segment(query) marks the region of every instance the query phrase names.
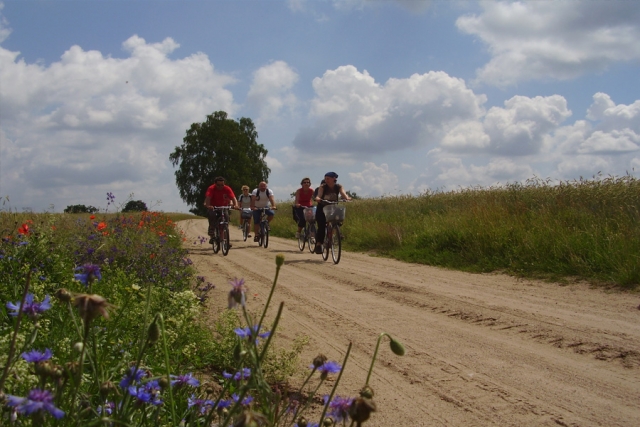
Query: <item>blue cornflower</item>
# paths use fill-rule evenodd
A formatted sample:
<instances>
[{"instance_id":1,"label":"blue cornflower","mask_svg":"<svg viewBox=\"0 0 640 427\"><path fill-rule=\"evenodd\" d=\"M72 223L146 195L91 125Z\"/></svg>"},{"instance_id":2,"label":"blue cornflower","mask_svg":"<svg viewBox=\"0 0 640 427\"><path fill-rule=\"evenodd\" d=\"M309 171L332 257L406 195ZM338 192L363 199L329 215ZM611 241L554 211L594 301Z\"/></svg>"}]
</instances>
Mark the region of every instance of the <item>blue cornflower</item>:
<instances>
[{"instance_id":1,"label":"blue cornflower","mask_svg":"<svg viewBox=\"0 0 640 427\"><path fill-rule=\"evenodd\" d=\"M136 369L133 367L131 367L122 379L119 384L121 388L128 388L131 384L140 382L140 380L144 377L145 373L142 369Z\"/></svg>"},{"instance_id":2,"label":"blue cornflower","mask_svg":"<svg viewBox=\"0 0 640 427\"><path fill-rule=\"evenodd\" d=\"M240 338L245 339L250 339L252 335L257 335L257 337L265 339L265 338L269 337L270 333L269 331L259 334L259 327L260 326L256 325L252 327L238 328L234 329L234 331ZM256 344L258 341L256 337Z\"/></svg>"},{"instance_id":3,"label":"blue cornflower","mask_svg":"<svg viewBox=\"0 0 640 427\"><path fill-rule=\"evenodd\" d=\"M249 368L244 368L234 374L227 373L226 371L223 372L223 376L228 379L232 378L236 381L238 381L249 378L251 374L251 369Z\"/></svg>"},{"instance_id":4,"label":"blue cornflower","mask_svg":"<svg viewBox=\"0 0 640 427\"><path fill-rule=\"evenodd\" d=\"M250 396L246 396L242 401L241 404L245 406L249 405L254 399L254 398ZM239 396L235 393L231 395L234 402L239 402ZM222 402L223 401L219 402L222 403ZM219 405L218 405L219 407L221 406Z\"/></svg>"},{"instance_id":5,"label":"blue cornflower","mask_svg":"<svg viewBox=\"0 0 640 427\"><path fill-rule=\"evenodd\" d=\"M128 386L128 393L136 398L138 404L145 403L149 403L158 406L163 403L160 397L159 398L160 387L157 381L153 380L148 382L141 386Z\"/></svg>"},{"instance_id":6,"label":"blue cornflower","mask_svg":"<svg viewBox=\"0 0 640 427\"><path fill-rule=\"evenodd\" d=\"M313 423L313 422L311 423L307 423L306 426L309 427L319 427L319 424L317 423ZM300 426L296 423L295 425L294 423L294 427L298 427Z\"/></svg>"},{"instance_id":7,"label":"blue cornflower","mask_svg":"<svg viewBox=\"0 0 640 427\"><path fill-rule=\"evenodd\" d=\"M22 353L21 355L26 362L31 363L36 363L43 362L49 360L52 356L52 351L49 349L47 347L43 353L37 350L33 350L29 352Z\"/></svg>"},{"instance_id":8,"label":"blue cornflower","mask_svg":"<svg viewBox=\"0 0 640 427\"><path fill-rule=\"evenodd\" d=\"M57 419L59 419L63 417L65 413L53 405L53 396L48 390L32 389L26 398L16 397L18 396L7 395L7 406L15 408L17 412L28 416L40 411L47 412Z\"/></svg>"},{"instance_id":9,"label":"blue cornflower","mask_svg":"<svg viewBox=\"0 0 640 427\"><path fill-rule=\"evenodd\" d=\"M21 308L20 302L14 303L9 302L5 304L8 309L13 311L13 313L8 313L12 316L17 316L19 313L21 311L30 317L33 318L45 311L51 308L50 299L49 295L46 295L44 301L40 302L34 302L34 294L28 293L25 299L24 305Z\"/></svg>"},{"instance_id":10,"label":"blue cornflower","mask_svg":"<svg viewBox=\"0 0 640 427\"><path fill-rule=\"evenodd\" d=\"M333 361L327 361L317 368L321 375L322 376L326 377L328 374L332 374L340 372L341 368L341 367L337 362ZM311 364L310 368L312 369L315 367Z\"/></svg>"},{"instance_id":11,"label":"blue cornflower","mask_svg":"<svg viewBox=\"0 0 640 427\"><path fill-rule=\"evenodd\" d=\"M192 394L188 399L188 407L190 408L195 406L199 411L201 414L205 414L205 413L207 409L213 406L214 402L211 400L200 399L195 397L195 394Z\"/></svg>"},{"instance_id":12,"label":"blue cornflower","mask_svg":"<svg viewBox=\"0 0 640 427\"><path fill-rule=\"evenodd\" d=\"M198 387L200 384L199 380L194 377L191 373L186 374L182 375L175 376L177 375L171 375L172 380L171 382L171 386L178 387L186 385L189 385L193 387Z\"/></svg>"},{"instance_id":13,"label":"blue cornflower","mask_svg":"<svg viewBox=\"0 0 640 427\"><path fill-rule=\"evenodd\" d=\"M82 283L86 286L90 284L95 280L99 280L103 277L101 277L100 267L96 265L89 263L75 269L77 271L81 270L83 272L74 275L74 278Z\"/></svg>"},{"instance_id":14,"label":"blue cornflower","mask_svg":"<svg viewBox=\"0 0 640 427\"><path fill-rule=\"evenodd\" d=\"M116 403L107 401L105 404L97 407L97 412L100 416L104 410L105 415L110 415L112 414L114 409L115 409L115 404Z\"/></svg>"},{"instance_id":15,"label":"blue cornflower","mask_svg":"<svg viewBox=\"0 0 640 427\"><path fill-rule=\"evenodd\" d=\"M354 399L352 398L345 398L337 396L329 403L327 415L331 417L337 422L339 422L348 420L349 408ZM325 406L329 396L324 396Z\"/></svg>"}]
</instances>

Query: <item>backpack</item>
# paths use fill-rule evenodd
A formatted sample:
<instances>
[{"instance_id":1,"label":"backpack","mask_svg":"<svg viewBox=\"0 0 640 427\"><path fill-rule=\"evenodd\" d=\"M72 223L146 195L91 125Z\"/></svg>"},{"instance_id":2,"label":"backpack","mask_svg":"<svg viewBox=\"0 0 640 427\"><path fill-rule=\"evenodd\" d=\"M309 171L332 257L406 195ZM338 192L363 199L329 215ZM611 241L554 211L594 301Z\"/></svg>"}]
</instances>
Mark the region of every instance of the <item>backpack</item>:
<instances>
[{"instance_id":1,"label":"backpack","mask_svg":"<svg viewBox=\"0 0 640 427\"><path fill-rule=\"evenodd\" d=\"M268 187L265 192L267 196L268 197L273 196L273 193ZM260 190L258 189L256 189L256 200L260 200Z\"/></svg>"}]
</instances>

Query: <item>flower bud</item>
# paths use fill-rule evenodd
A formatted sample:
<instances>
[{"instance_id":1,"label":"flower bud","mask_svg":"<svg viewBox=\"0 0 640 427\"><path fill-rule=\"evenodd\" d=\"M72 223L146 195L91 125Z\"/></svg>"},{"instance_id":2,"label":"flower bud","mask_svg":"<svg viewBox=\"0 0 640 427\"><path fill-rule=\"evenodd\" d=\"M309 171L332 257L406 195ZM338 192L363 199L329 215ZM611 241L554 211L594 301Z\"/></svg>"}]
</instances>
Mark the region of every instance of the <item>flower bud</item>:
<instances>
[{"instance_id":1,"label":"flower bud","mask_svg":"<svg viewBox=\"0 0 640 427\"><path fill-rule=\"evenodd\" d=\"M399 342L392 338L391 337L390 343L390 347L393 353L399 356L401 356L405 355L405 349L403 345Z\"/></svg>"},{"instance_id":2,"label":"flower bud","mask_svg":"<svg viewBox=\"0 0 640 427\"><path fill-rule=\"evenodd\" d=\"M73 346L73 348L76 352L81 353L83 350L83 346L84 346L82 342L76 342Z\"/></svg>"},{"instance_id":3,"label":"flower bud","mask_svg":"<svg viewBox=\"0 0 640 427\"><path fill-rule=\"evenodd\" d=\"M359 397L354 399L349 408L349 416L359 425L369 419L371 412L376 411L376 406L373 400L367 398Z\"/></svg>"},{"instance_id":4,"label":"flower bud","mask_svg":"<svg viewBox=\"0 0 640 427\"><path fill-rule=\"evenodd\" d=\"M114 384L110 381L106 381L100 385L100 395L103 400L106 400L108 396L112 393L117 391L117 390Z\"/></svg>"},{"instance_id":5,"label":"flower bud","mask_svg":"<svg viewBox=\"0 0 640 427\"><path fill-rule=\"evenodd\" d=\"M326 363L328 359L327 358L325 355L321 354L320 354L314 358L313 361L313 365L315 368L319 368Z\"/></svg>"},{"instance_id":6,"label":"flower bud","mask_svg":"<svg viewBox=\"0 0 640 427\"><path fill-rule=\"evenodd\" d=\"M277 267L281 267L284 263L285 259L283 254L280 254L276 255L276 265Z\"/></svg>"},{"instance_id":7,"label":"flower bud","mask_svg":"<svg viewBox=\"0 0 640 427\"><path fill-rule=\"evenodd\" d=\"M325 418L322 423L323 427L330 427L334 425L334 422L332 418Z\"/></svg>"},{"instance_id":8,"label":"flower bud","mask_svg":"<svg viewBox=\"0 0 640 427\"><path fill-rule=\"evenodd\" d=\"M72 295L65 289L63 288L59 288L54 295L58 299L63 302L67 302L71 301L72 297Z\"/></svg>"},{"instance_id":9,"label":"flower bud","mask_svg":"<svg viewBox=\"0 0 640 427\"><path fill-rule=\"evenodd\" d=\"M373 390L369 385L365 385L360 392L360 396L364 398L371 399L372 399L374 395L374 391Z\"/></svg>"},{"instance_id":10,"label":"flower bud","mask_svg":"<svg viewBox=\"0 0 640 427\"><path fill-rule=\"evenodd\" d=\"M303 417L302 416L298 418L297 425L299 427L307 427L308 425L308 424L307 420Z\"/></svg>"},{"instance_id":11,"label":"flower bud","mask_svg":"<svg viewBox=\"0 0 640 427\"><path fill-rule=\"evenodd\" d=\"M158 379L158 384L162 390L164 390L168 388L170 384L170 382L166 376L162 376L162 377Z\"/></svg>"},{"instance_id":12,"label":"flower bud","mask_svg":"<svg viewBox=\"0 0 640 427\"><path fill-rule=\"evenodd\" d=\"M153 345L158 341L160 333L160 329L156 317L149 327L148 331L147 340L149 345Z\"/></svg>"}]
</instances>

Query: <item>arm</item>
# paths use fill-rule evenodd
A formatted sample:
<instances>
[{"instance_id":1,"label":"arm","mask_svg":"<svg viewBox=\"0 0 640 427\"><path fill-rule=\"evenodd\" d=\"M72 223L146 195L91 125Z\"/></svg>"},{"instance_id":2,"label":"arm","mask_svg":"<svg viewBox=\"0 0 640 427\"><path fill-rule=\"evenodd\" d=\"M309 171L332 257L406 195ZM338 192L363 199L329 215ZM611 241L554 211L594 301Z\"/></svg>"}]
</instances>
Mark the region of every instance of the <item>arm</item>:
<instances>
[{"instance_id":1,"label":"arm","mask_svg":"<svg viewBox=\"0 0 640 427\"><path fill-rule=\"evenodd\" d=\"M300 193L300 189L298 189L295 194L295 199L294 203L295 207L300 207L299 197Z\"/></svg>"},{"instance_id":2,"label":"arm","mask_svg":"<svg viewBox=\"0 0 640 427\"><path fill-rule=\"evenodd\" d=\"M270 195L269 198L271 205L271 206L273 209L277 209L274 196L272 195Z\"/></svg>"},{"instance_id":3,"label":"arm","mask_svg":"<svg viewBox=\"0 0 640 427\"><path fill-rule=\"evenodd\" d=\"M250 198L250 209L253 210L255 209L255 198L253 194L254 193L251 193Z\"/></svg>"},{"instance_id":4,"label":"arm","mask_svg":"<svg viewBox=\"0 0 640 427\"><path fill-rule=\"evenodd\" d=\"M237 209L239 208L238 202L236 198L237 197L233 197L231 200L231 202L232 208Z\"/></svg>"},{"instance_id":5,"label":"arm","mask_svg":"<svg viewBox=\"0 0 640 427\"><path fill-rule=\"evenodd\" d=\"M318 192L316 198L315 197L316 202L318 202L322 201L324 191L322 186L321 185L318 189Z\"/></svg>"},{"instance_id":6,"label":"arm","mask_svg":"<svg viewBox=\"0 0 640 427\"><path fill-rule=\"evenodd\" d=\"M210 201L211 203L210 197L208 196L205 198L204 205L207 209L210 209L212 207Z\"/></svg>"},{"instance_id":7,"label":"arm","mask_svg":"<svg viewBox=\"0 0 640 427\"><path fill-rule=\"evenodd\" d=\"M341 186L340 190L340 194L343 199L351 201L350 200L352 199L346 193L343 186L342 188Z\"/></svg>"}]
</instances>

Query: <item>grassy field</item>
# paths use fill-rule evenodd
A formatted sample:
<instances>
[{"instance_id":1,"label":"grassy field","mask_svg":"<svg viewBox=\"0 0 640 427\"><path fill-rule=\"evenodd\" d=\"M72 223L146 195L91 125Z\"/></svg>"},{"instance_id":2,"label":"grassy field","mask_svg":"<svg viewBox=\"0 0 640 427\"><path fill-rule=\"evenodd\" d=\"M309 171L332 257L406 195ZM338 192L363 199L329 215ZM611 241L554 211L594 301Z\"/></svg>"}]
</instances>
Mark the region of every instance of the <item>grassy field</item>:
<instances>
[{"instance_id":1,"label":"grassy field","mask_svg":"<svg viewBox=\"0 0 640 427\"><path fill-rule=\"evenodd\" d=\"M492 188L473 188L456 191L427 193L419 196L401 196L361 199L348 204L343 231L345 235L344 248L395 258L400 260L474 272L504 272L523 277L542 278L560 281L584 280L597 284L636 289L640 281L640 181L629 176L555 183L543 180L530 180L525 183ZM291 204L280 203L277 221L273 222L272 233L277 236L293 238L297 227L291 218Z\"/></svg>"}]
</instances>

